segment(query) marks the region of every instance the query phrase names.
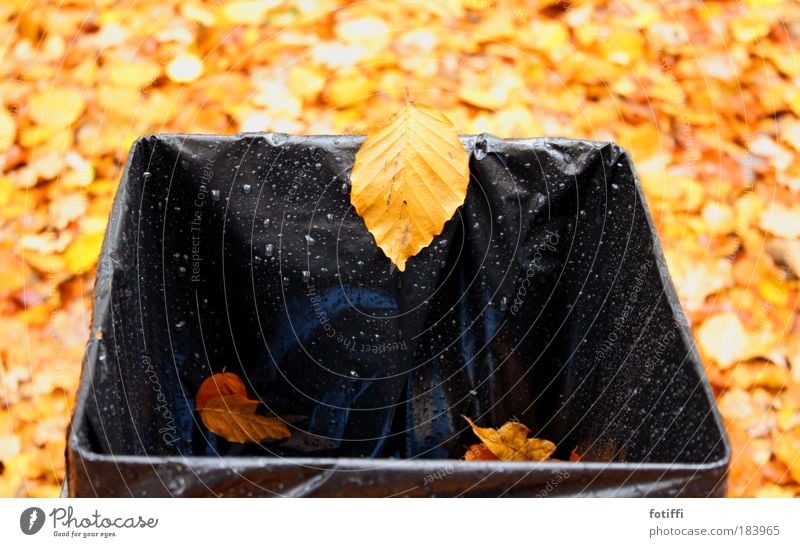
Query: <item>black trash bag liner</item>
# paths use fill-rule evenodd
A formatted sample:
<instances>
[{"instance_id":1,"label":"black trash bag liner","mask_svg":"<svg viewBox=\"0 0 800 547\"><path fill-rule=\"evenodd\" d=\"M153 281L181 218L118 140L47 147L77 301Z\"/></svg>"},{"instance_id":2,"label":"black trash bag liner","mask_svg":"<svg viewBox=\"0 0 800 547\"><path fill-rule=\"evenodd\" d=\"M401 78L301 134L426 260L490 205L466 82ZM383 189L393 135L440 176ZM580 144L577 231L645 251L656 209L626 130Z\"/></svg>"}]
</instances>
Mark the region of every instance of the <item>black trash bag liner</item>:
<instances>
[{"instance_id":1,"label":"black trash bag liner","mask_svg":"<svg viewBox=\"0 0 800 547\"><path fill-rule=\"evenodd\" d=\"M69 494L87 495L538 495L558 476L557 495L724 495L729 448L628 155L615 144L559 139L500 139L486 135L462 137L469 152L471 179L465 203L428 248L409 260L405 273L394 269L350 204L348 176L363 137L246 134L234 136L159 135L143 137L134 144L115 201L98 268L93 327L69 439ZM263 400L262 414L285 417L293 434L289 440L233 444L203 428L193 398L203 380L223 369L241 376L251 396ZM463 416L489 428L517 419L559 446L553 457L567 461L573 449L584 458L580 463L469 463L456 461L475 440Z\"/></svg>"}]
</instances>

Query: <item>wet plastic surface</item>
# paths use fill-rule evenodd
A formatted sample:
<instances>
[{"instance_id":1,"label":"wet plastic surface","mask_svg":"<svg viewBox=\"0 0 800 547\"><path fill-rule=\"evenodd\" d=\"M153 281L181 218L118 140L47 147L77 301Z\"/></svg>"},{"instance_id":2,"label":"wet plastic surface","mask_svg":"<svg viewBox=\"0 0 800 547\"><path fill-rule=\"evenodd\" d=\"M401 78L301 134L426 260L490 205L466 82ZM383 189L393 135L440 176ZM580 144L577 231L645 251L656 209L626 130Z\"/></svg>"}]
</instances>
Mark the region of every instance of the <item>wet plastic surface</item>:
<instances>
[{"instance_id":1,"label":"wet plastic surface","mask_svg":"<svg viewBox=\"0 0 800 547\"><path fill-rule=\"evenodd\" d=\"M504 140L489 136L466 136L472 178L465 204L429 247L410 260L404 273L394 270L349 204L347 179L362 137L297 137L275 134L247 134L229 137L170 135L147 136L135 142L117 195L98 269L93 326L68 445L68 493L73 496L234 495L408 496L724 495L729 448L628 155L614 144L553 139ZM193 395L206 377L225 368L242 376L251 394L264 400L264 412L292 417L290 440L239 446L205 431L194 409ZM556 457L567 460L573 448L584 457L580 463L469 463L456 460L474 440L462 414L488 427L516 418L558 445Z\"/></svg>"}]
</instances>

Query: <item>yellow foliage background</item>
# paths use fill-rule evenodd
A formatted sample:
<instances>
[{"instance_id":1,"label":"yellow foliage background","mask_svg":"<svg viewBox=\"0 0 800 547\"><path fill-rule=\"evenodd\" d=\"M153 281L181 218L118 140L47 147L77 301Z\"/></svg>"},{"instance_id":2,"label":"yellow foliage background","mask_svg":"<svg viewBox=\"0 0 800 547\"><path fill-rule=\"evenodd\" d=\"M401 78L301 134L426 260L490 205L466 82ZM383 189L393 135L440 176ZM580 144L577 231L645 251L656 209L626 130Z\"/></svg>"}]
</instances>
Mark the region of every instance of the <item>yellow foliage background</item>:
<instances>
[{"instance_id":1,"label":"yellow foliage background","mask_svg":"<svg viewBox=\"0 0 800 547\"><path fill-rule=\"evenodd\" d=\"M235 133L241 131L275 131L293 133L362 133L400 108L406 95L444 111L460 133L490 132L502 137L559 136L617 141L632 151L680 298L688 315L733 444L731 496L796 496L800 494L800 285L800 58L800 8L795 1L769 0L718 1L570 0L556 1L408 0L350 3L325 0L138 0L6 0L0 4L0 465L0 496L56 496L64 474L64 437L73 403L90 313L94 270L112 198L132 139L151 132Z\"/></svg>"}]
</instances>

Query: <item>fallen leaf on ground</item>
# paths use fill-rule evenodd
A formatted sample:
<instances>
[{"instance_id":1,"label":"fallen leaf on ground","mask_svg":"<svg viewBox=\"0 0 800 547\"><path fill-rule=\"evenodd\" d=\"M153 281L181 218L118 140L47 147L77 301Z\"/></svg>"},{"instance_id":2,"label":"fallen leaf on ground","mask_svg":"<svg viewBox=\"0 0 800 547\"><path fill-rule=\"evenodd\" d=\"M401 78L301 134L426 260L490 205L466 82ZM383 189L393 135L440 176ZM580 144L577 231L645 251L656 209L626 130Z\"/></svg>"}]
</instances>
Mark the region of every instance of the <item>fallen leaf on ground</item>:
<instances>
[{"instance_id":1,"label":"fallen leaf on ground","mask_svg":"<svg viewBox=\"0 0 800 547\"><path fill-rule=\"evenodd\" d=\"M229 395L240 395L246 397L247 393L246 388L242 380L236 374L225 372L212 375L201 384L195 397L195 405L198 410L205 407L212 399Z\"/></svg>"},{"instance_id":2,"label":"fallen leaf on ground","mask_svg":"<svg viewBox=\"0 0 800 547\"><path fill-rule=\"evenodd\" d=\"M470 445L464 457L466 461L495 461L499 459L486 445L482 443Z\"/></svg>"},{"instance_id":3,"label":"fallen leaf on ground","mask_svg":"<svg viewBox=\"0 0 800 547\"><path fill-rule=\"evenodd\" d=\"M477 427L471 419L465 416L466 420L470 425L474 433L495 456L504 461L546 461L556 449L556 445L550 441L536 438L528 438L528 434L532 431L526 426L518 422L507 422L499 429Z\"/></svg>"},{"instance_id":4,"label":"fallen leaf on ground","mask_svg":"<svg viewBox=\"0 0 800 547\"><path fill-rule=\"evenodd\" d=\"M441 113L433 108L409 102L385 124L369 132L356 157L350 180L352 185L351 202L380 247L401 272L405 270L406 261L429 244L464 201L469 180L469 155L459 139L451 122Z\"/></svg>"},{"instance_id":5,"label":"fallen leaf on ground","mask_svg":"<svg viewBox=\"0 0 800 547\"><path fill-rule=\"evenodd\" d=\"M231 442L241 443L250 442L256 443L266 440L289 438L291 434L284 420L277 417L261 415L257 413L261 401L249 399L242 381L233 373L220 373L212 376L204 381L197 393L196 406L204 425L213 433L220 436Z\"/></svg>"}]
</instances>

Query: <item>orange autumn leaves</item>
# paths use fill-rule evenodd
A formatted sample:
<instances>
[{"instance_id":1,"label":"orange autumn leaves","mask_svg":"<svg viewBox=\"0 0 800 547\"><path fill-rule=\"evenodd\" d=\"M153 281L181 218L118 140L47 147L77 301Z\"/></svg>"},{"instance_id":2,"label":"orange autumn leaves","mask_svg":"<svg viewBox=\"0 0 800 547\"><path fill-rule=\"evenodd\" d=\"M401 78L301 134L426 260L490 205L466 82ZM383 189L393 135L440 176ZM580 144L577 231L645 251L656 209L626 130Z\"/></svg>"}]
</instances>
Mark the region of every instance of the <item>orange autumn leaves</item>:
<instances>
[{"instance_id":1,"label":"orange autumn leaves","mask_svg":"<svg viewBox=\"0 0 800 547\"><path fill-rule=\"evenodd\" d=\"M245 385L237 375L224 372L211 376L202 383L195 397L195 405L203 423L209 431L232 442L239 443L252 442L256 443L266 440L289 438L291 434L285 422L278 417L261 415L257 413L260 401L248 398Z\"/></svg>"},{"instance_id":2,"label":"orange autumn leaves","mask_svg":"<svg viewBox=\"0 0 800 547\"><path fill-rule=\"evenodd\" d=\"M323 0L296 2L221 0L213 2L140 0L102 3L78 0L67 2L4 2L2 8L4 78L0 80L0 460L0 495L57 495L64 475L64 438L88 332L95 261L125 156L134 137L151 132L232 133L239 131L275 131L303 134L360 134L403 107L405 86L413 96L441 110L462 134L489 132L503 138L542 135L617 141L631 149L680 299L694 333L733 444L730 492L733 496L800 496L799 460L790 449L800 440L800 240L797 235L800 182L800 71L792 29L800 14L800 4L791 0L751 0L719 2L553 2L485 1L334 2Z\"/></svg>"},{"instance_id":3,"label":"orange autumn leaves","mask_svg":"<svg viewBox=\"0 0 800 547\"><path fill-rule=\"evenodd\" d=\"M261 401L250 399L243 381L235 373L223 372L212 375L202 383L195 396L195 406L205 427L211 432L235 443L259 443L266 440L277 440L289 438L291 434L284 420L278 417L261 415L257 411ZM529 437L531 430L521 422L509 421L498 429L479 427L469 417L464 417L471 427L473 432L482 442L469 447L464 458L468 461L520 461L539 462L549 460L556 448L555 444L547 440Z\"/></svg>"}]
</instances>

